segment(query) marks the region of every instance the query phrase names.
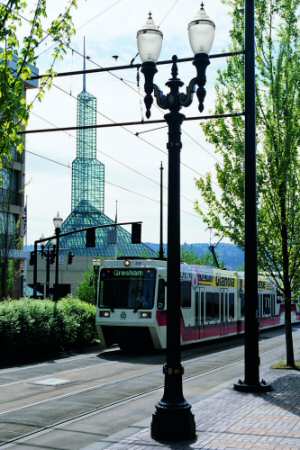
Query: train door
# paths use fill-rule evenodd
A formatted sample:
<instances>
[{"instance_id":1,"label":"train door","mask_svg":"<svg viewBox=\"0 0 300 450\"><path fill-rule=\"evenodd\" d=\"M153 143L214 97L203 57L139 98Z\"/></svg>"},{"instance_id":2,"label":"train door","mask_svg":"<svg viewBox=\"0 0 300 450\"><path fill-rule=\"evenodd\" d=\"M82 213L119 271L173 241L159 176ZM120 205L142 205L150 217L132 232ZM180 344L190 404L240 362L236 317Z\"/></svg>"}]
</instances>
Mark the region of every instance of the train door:
<instances>
[{"instance_id":1,"label":"train door","mask_svg":"<svg viewBox=\"0 0 300 450\"><path fill-rule=\"evenodd\" d=\"M204 289L197 287L195 291L195 327L197 328L198 332L198 339L202 338L201 337L201 329L203 329L205 316L204 307L204 298L205 292L204 294Z\"/></svg>"},{"instance_id":2,"label":"train door","mask_svg":"<svg viewBox=\"0 0 300 450\"><path fill-rule=\"evenodd\" d=\"M201 289L200 292L200 309L201 323L201 327L204 327L205 321L205 317L206 313L205 308L205 293L204 289Z\"/></svg>"},{"instance_id":3,"label":"train door","mask_svg":"<svg viewBox=\"0 0 300 450\"><path fill-rule=\"evenodd\" d=\"M195 308L195 323L196 335L196 339L199 339L200 337L200 326L201 320L200 301L200 289L197 287L195 291L195 304L194 302Z\"/></svg>"},{"instance_id":4,"label":"train door","mask_svg":"<svg viewBox=\"0 0 300 450\"><path fill-rule=\"evenodd\" d=\"M195 326L198 327L200 326L200 306L200 289L198 288L196 288L195 293Z\"/></svg>"},{"instance_id":5,"label":"train door","mask_svg":"<svg viewBox=\"0 0 300 450\"><path fill-rule=\"evenodd\" d=\"M220 293L220 316L221 320L220 329L220 333L221 335L225 335L226 334L227 318L227 297L228 295L226 291L225 290L221 290Z\"/></svg>"}]
</instances>

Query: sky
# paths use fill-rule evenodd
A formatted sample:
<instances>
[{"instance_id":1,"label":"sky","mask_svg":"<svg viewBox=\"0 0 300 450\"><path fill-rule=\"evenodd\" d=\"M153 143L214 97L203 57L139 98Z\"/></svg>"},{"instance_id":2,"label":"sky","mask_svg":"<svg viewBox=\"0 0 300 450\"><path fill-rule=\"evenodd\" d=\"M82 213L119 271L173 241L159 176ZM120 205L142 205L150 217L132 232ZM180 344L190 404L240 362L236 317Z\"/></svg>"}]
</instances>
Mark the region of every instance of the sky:
<instances>
[{"instance_id":1,"label":"sky","mask_svg":"<svg viewBox=\"0 0 300 450\"><path fill-rule=\"evenodd\" d=\"M74 22L77 31L70 46L82 53L83 37L86 37L87 55L100 66L127 65L136 54L136 32L145 22L148 12L152 11L155 22L159 24L164 35L161 59L170 59L173 54L183 57L193 56L188 42L187 25L198 9L200 2L195 0L78 0L78 9L74 11ZM149 132L155 125L131 127L129 132L121 128L97 129L97 156L105 165L105 213L110 217L115 218L115 205L118 200L118 221L143 221L142 239L147 242L159 242L159 168L162 160L164 167L164 183L167 187L167 128L162 128ZM28 233L27 242L31 243L43 234L47 236L53 232L53 218L58 211L65 220L71 210L71 171L69 167L76 154L76 132L57 132L26 135L26 192L28 209ZM214 166L218 159L213 147L206 141L198 122L186 122L183 126L181 161L181 242L208 242L211 233L194 210L194 202L201 199L195 184L195 178L210 172L214 175ZM140 96L136 82L136 69L114 72L119 78L107 73L90 74L87 78L87 90L97 97L97 123L108 123L108 119L100 114L119 122L139 120L144 117L143 90L143 76L141 75ZM82 76L57 78L41 103L35 102L28 129L70 126L76 125L76 97L82 89ZM208 0L205 5L207 13L216 22L216 34L212 54L228 50L231 20L227 9L220 0ZM217 72L224 64L225 60L213 60L207 71L207 92L204 114L212 113L215 97L214 88ZM65 58L54 67L58 72L81 69L83 62L81 57L69 50ZM38 66L41 74L45 71L51 61L51 41L47 40L39 52ZM196 72L192 63L179 64L179 77L187 84ZM52 0L47 2L49 18L64 10L67 0ZM170 66L160 66L155 81L162 89L170 74ZM183 111L186 116L198 115L196 96L192 105ZM167 208L167 189L164 193L164 233L166 241ZM152 106L152 118L163 118L163 112ZM29 102L36 93L30 90L26 96ZM42 159L35 155L40 155L57 163ZM94 64L87 62L87 68L94 68ZM136 132L140 133L140 139L135 136Z\"/></svg>"}]
</instances>

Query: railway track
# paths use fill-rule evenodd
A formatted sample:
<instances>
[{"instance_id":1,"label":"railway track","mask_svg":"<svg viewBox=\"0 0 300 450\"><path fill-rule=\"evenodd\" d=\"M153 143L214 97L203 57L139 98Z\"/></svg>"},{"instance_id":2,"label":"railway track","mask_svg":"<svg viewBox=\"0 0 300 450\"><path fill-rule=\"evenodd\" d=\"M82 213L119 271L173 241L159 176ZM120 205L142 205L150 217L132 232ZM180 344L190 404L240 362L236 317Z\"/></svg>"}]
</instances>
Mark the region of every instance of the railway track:
<instances>
[{"instance_id":1,"label":"railway track","mask_svg":"<svg viewBox=\"0 0 300 450\"><path fill-rule=\"evenodd\" d=\"M20 425L26 423L30 430L17 432L11 438L3 436L0 449L11 448L16 444L30 440L36 437L49 432L58 427L65 426L85 418L108 411L152 395L162 388L163 379L160 368L152 366L140 373L128 377L124 376L116 380L99 383L95 385L75 390L66 394L53 396L47 399L0 412L0 426L14 422ZM184 381L186 386L204 377L212 377L235 366L241 365L242 349L231 349L203 356L189 357L193 355L194 351L190 350L184 352L187 358L184 363L186 374ZM265 341L261 344L261 355L267 363L279 357L280 352L278 342L282 342L282 335ZM69 400L80 405L80 399L84 404L86 409L77 408L77 412L71 411L67 406ZM32 421L35 412L43 412L45 406L49 414L45 416L44 421ZM27 378L26 383L34 379ZM60 413L62 414L60 418L55 420ZM115 361L114 365L119 364ZM53 415L54 410L57 414ZM2 385L0 389L6 386ZM67 369L64 374L68 373Z\"/></svg>"}]
</instances>

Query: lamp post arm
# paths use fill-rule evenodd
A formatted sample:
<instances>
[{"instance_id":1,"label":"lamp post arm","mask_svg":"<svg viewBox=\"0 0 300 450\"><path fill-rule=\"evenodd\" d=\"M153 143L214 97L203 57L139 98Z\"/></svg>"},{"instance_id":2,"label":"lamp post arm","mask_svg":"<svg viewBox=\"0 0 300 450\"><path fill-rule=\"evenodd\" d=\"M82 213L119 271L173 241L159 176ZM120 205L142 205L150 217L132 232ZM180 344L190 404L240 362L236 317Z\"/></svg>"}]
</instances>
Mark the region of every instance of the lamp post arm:
<instances>
[{"instance_id":1,"label":"lamp post arm","mask_svg":"<svg viewBox=\"0 0 300 450\"><path fill-rule=\"evenodd\" d=\"M186 93L180 93L180 104L185 107L187 107L191 105L193 100L193 97L195 93L195 89L198 83L197 84L197 79L196 77L192 79L186 89Z\"/></svg>"},{"instance_id":2,"label":"lamp post arm","mask_svg":"<svg viewBox=\"0 0 300 450\"><path fill-rule=\"evenodd\" d=\"M166 96L160 88L155 84L153 84L153 92L157 102L157 105L161 108L165 110L169 109L169 105L168 96Z\"/></svg>"}]
</instances>

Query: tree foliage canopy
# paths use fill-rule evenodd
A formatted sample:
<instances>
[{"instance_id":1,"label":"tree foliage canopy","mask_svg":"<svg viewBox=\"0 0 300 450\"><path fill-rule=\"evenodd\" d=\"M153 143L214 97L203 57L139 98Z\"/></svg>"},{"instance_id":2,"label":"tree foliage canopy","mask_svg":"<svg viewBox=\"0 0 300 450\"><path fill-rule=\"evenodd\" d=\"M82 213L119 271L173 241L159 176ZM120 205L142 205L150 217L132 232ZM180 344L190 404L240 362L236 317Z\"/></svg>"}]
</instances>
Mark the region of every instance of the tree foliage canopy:
<instances>
[{"instance_id":1,"label":"tree foliage canopy","mask_svg":"<svg viewBox=\"0 0 300 450\"><path fill-rule=\"evenodd\" d=\"M300 174L299 156L300 130L300 92L299 13L300 0L256 0L256 58L257 100L257 186L259 261L260 269L271 273L285 296L290 296L290 290L296 291L299 287L300 245ZM241 117L212 121L202 126L209 143L213 144L222 161L216 165L216 174L221 193L219 195L213 188L211 174L196 180L202 199L196 203L196 209L208 225L214 228L219 235L227 236L236 244L243 248L244 241L244 121ZM242 57L233 57L228 59L226 67L219 71L216 87L216 100L215 113L244 110L244 65ZM231 51L240 50L243 45L244 35L244 0L224 0L231 10L233 22L231 34Z\"/></svg>"},{"instance_id":2,"label":"tree foliage canopy","mask_svg":"<svg viewBox=\"0 0 300 450\"><path fill-rule=\"evenodd\" d=\"M12 149L22 152L24 148L24 139L19 133L27 125L30 111L35 100L42 100L45 90L50 87L52 80L54 63L64 56L71 37L75 32L70 11L77 5L77 0L69 0L63 12L53 19L45 26L48 20L46 0L39 0L30 18L23 17L28 5L27 0L7 0L6 4L0 3L0 129L0 168L10 162ZM24 93L24 83L32 77L32 67L37 63L37 51L42 43L48 39L52 39L53 47L48 69L48 76L40 80L39 88L34 99L30 104L26 104ZM27 27L28 32L23 35Z\"/></svg>"},{"instance_id":3,"label":"tree foliage canopy","mask_svg":"<svg viewBox=\"0 0 300 450\"><path fill-rule=\"evenodd\" d=\"M215 266L215 263L213 258L210 252L208 251L201 256L198 256L193 250L182 248L181 253L181 258L182 262L184 262L188 264L205 265L210 266ZM222 261L220 265L223 265Z\"/></svg>"}]
</instances>

